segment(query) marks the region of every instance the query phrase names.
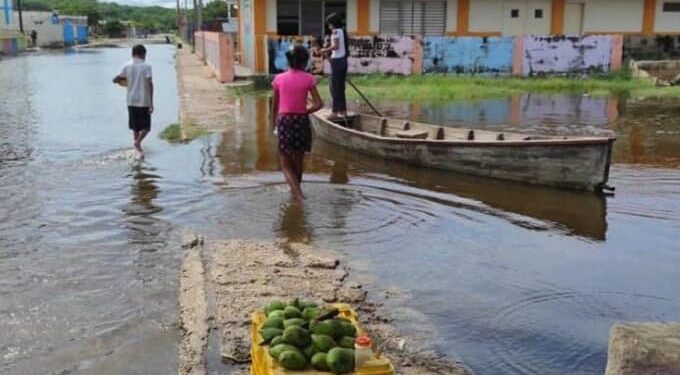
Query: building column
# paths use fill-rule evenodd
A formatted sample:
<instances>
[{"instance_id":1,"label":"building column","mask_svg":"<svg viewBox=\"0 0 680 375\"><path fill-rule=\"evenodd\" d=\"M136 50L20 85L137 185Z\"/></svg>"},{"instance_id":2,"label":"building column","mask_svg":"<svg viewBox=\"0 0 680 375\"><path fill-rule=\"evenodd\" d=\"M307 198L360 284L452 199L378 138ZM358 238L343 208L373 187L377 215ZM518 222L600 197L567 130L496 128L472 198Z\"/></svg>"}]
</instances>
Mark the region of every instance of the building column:
<instances>
[{"instance_id":1,"label":"building column","mask_svg":"<svg viewBox=\"0 0 680 375\"><path fill-rule=\"evenodd\" d=\"M470 0L458 0L457 5L457 35L465 35L469 33L469 26L470 4Z\"/></svg>"},{"instance_id":2,"label":"building column","mask_svg":"<svg viewBox=\"0 0 680 375\"><path fill-rule=\"evenodd\" d=\"M356 18L357 22L356 27L356 31L357 35L369 35L371 32L370 27L371 5L371 0L357 0L356 13Z\"/></svg>"},{"instance_id":3,"label":"building column","mask_svg":"<svg viewBox=\"0 0 680 375\"><path fill-rule=\"evenodd\" d=\"M564 34L564 24L565 6L566 0L552 0L551 21L551 35L560 35Z\"/></svg>"},{"instance_id":4,"label":"building column","mask_svg":"<svg viewBox=\"0 0 680 375\"><path fill-rule=\"evenodd\" d=\"M644 0L643 20L642 27L642 33L647 35L654 34L655 24L656 0Z\"/></svg>"},{"instance_id":5,"label":"building column","mask_svg":"<svg viewBox=\"0 0 680 375\"><path fill-rule=\"evenodd\" d=\"M253 39L255 54L255 74L267 74L266 57L267 51L265 47L265 42L267 35L266 30L267 6L267 0L253 0L253 21L254 41Z\"/></svg>"}]
</instances>

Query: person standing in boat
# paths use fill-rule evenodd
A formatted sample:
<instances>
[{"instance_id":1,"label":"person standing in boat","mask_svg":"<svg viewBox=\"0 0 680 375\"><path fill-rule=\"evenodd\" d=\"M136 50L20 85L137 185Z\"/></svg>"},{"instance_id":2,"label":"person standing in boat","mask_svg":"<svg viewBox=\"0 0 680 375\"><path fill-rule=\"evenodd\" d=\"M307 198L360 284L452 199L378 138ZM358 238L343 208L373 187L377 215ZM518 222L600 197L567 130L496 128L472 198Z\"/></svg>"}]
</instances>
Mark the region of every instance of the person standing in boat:
<instances>
[{"instance_id":1,"label":"person standing in boat","mask_svg":"<svg viewBox=\"0 0 680 375\"><path fill-rule=\"evenodd\" d=\"M279 159L284 176L291 189L294 198L298 200L303 198L301 187L305 152L311 151L312 136L309 115L324 107L316 87L316 79L310 74L306 72L310 55L306 48L297 44L293 49L286 53L289 67L287 71L276 76L272 82L273 92L273 103L271 123L278 137L279 149ZM311 103L308 107L308 98L311 98Z\"/></svg>"},{"instance_id":2,"label":"person standing in boat","mask_svg":"<svg viewBox=\"0 0 680 375\"><path fill-rule=\"evenodd\" d=\"M329 82L332 101L332 117L345 117L347 113L345 89L346 87L346 80L348 69L348 60L347 37L345 29L343 27L343 21L340 15L333 13L326 18L326 22L331 32L330 41L330 45L321 51L326 55L330 54L330 58L331 76Z\"/></svg>"}]
</instances>

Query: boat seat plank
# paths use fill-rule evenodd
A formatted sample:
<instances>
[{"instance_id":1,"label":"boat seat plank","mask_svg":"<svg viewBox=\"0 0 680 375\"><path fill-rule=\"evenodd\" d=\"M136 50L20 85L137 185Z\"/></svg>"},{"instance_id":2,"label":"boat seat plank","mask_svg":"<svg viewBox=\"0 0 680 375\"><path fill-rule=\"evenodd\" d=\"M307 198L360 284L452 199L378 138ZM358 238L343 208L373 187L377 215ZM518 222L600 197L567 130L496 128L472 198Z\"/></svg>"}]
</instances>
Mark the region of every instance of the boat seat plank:
<instances>
[{"instance_id":1,"label":"boat seat plank","mask_svg":"<svg viewBox=\"0 0 680 375\"><path fill-rule=\"evenodd\" d=\"M395 132L395 134L397 138L413 139L427 139L429 132L426 130L422 130L415 129L411 130L404 130Z\"/></svg>"}]
</instances>

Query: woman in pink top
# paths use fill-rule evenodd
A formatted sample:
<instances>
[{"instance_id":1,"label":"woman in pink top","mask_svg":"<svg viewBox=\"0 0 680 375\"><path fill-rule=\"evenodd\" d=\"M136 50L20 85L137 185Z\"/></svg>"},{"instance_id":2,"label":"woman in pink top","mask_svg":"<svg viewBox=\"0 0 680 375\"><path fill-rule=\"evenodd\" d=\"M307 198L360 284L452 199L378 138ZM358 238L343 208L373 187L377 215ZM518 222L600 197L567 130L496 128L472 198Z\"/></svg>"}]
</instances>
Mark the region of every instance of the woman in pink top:
<instances>
[{"instance_id":1,"label":"woman in pink top","mask_svg":"<svg viewBox=\"0 0 680 375\"><path fill-rule=\"evenodd\" d=\"M278 136L279 146L279 159L285 177L296 199L301 199L303 195L300 186L302 181L304 156L305 152L311 151L311 131L309 114L323 108L323 103L316 88L316 81L314 77L305 71L309 61L309 52L302 46L298 45L286 53L289 65L289 69L284 73L277 75L273 81L273 95L272 124ZM306 104L311 96L311 105Z\"/></svg>"}]
</instances>

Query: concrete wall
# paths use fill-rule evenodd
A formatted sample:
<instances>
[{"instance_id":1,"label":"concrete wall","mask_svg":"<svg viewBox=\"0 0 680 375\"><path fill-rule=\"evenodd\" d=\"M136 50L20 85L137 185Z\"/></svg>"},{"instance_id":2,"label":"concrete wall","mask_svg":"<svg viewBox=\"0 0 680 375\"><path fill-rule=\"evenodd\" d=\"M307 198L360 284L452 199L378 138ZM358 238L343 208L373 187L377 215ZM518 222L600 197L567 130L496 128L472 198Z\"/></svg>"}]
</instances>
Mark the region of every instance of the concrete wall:
<instances>
[{"instance_id":1,"label":"concrete wall","mask_svg":"<svg viewBox=\"0 0 680 375\"><path fill-rule=\"evenodd\" d=\"M595 0L573 1L569 0L568 3L585 3L584 11L583 28L584 33L596 33L600 32L615 33L629 32L638 33L642 31L642 25L644 5L644 0Z\"/></svg>"},{"instance_id":2,"label":"concrete wall","mask_svg":"<svg viewBox=\"0 0 680 375\"><path fill-rule=\"evenodd\" d=\"M240 0L240 5L239 9L240 15L239 19L240 21L240 32L241 64L255 71L255 40L253 0Z\"/></svg>"},{"instance_id":3,"label":"concrete wall","mask_svg":"<svg viewBox=\"0 0 680 375\"><path fill-rule=\"evenodd\" d=\"M41 47L62 47L64 44L64 30L62 24L53 24L51 18L52 12L47 12L29 11L23 13L24 27L27 35L30 35L31 31L35 30L37 33L37 44Z\"/></svg>"},{"instance_id":4,"label":"concrete wall","mask_svg":"<svg viewBox=\"0 0 680 375\"><path fill-rule=\"evenodd\" d=\"M640 60L657 60L680 59L680 35L661 35L657 36L624 36L624 57L629 59Z\"/></svg>"},{"instance_id":5,"label":"concrete wall","mask_svg":"<svg viewBox=\"0 0 680 375\"><path fill-rule=\"evenodd\" d=\"M494 32L501 33L503 22L502 16L503 10L503 5L502 1L492 0L470 0L469 9L469 32Z\"/></svg>"},{"instance_id":6,"label":"concrete wall","mask_svg":"<svg viewBox=\"0 0 680 375\"><path fill-rule=\"evenodd\" d=\"M207 65L211 67L218 81L225 83L234 81L234 63L233 42L230 35L216 32L195 32L195 37L196 53Z\"/></svg>"},{"instance_id":7,"label":"concrete wall","mask_svg":"<svg viewBox=\"0 0 680 375\"><path fill-rule=\"evenodd\" d=\"M422 42L423 46L423 73L477 73L508 74L512 73L514 38L510 37L465 37L461 38L451 37L425 37Z\"/></svg>"},{"instance_id":8,"label":"concrete wall","mask_svg":"<svg viewBox=\"0 0 680 375\"><path fill-rule=\"evenodd\" d=\"M350 39L349 43L350 57L348 61L349 69L350 73L364 74L379 73L388 73L410 75L413 71L413 66L415 58L415 47L416 41L410 37L388 36L376 36L374 37L355 37Z\"/></svg>"},{"instance_id":9,"label":"concrete wall","mask_svg":"<svg viewBox=\"0 0 680 375\"><path fill-rule=\"evenodd\" d=\"M680 12L663 12L663 0L658 0L656 5L655 18L655 26L654 31L661 34L666 33L680 33Z\"/></svg>"},{"instance_id":10,"label":"concrete wall","mask_svg":"<svg viewBox=\"0 0 680 375\"><path fill-rule=\"evenodd\" d=\"M610 70L612 50L612 36L561 37L553 37L525 36L523 42L524 56L522 70L522 75L529 76L551 73L575 73L606 72Z\"/></svg>"},{"instance_id":11,"label":"concrete wall","mask_svg":"<svg viewBox=\"0 0 680 375\"><path fill-rule=\"evenodd\" d=\"M545 74L583 74L617 70L621 68L623 38L618 35L606 35L575 37L528 36L508 37L428 37L422 38L383 36L351 37L349 41L349 72L355 74L369 74L376 73L405 75L427 73L473 74L477 73L530 76ZM275 74L287 69L285 54L294 44L304 44L310 51L311 58L310 69L315 74L329 71L328 61L324 62L320 54L318 41L311 37L269 37L267 41L268 67L269 74Z\"/></svg>"},{"instance_id":12,"label":"concrete wall","mask_svg":"<svg viewBox=\"0 0 680 375\"><path fill-rule=\"evenodd\" d=\"M457 32L458 5L458 0L447 0L446 7L446 27L445 31L448 35Z\"/></svg>"}]
</instances>

